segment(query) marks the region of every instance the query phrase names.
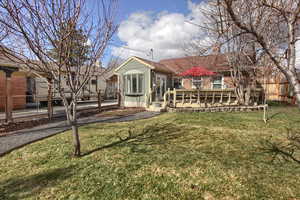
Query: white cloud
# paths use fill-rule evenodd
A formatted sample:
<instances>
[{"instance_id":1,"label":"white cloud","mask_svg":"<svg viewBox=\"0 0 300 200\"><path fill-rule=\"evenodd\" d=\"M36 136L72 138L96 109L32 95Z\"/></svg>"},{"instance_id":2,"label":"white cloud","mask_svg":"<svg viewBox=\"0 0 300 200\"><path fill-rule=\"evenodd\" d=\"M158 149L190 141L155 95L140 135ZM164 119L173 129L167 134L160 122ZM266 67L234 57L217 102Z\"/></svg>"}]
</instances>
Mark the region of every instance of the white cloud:
<instances>
[{"instance_id":1,"label":"white cloud","mask_svg":"<svg viewBox=\"0 0 300 200\"><path fill-rule=\"evenodd\" d=\"M188 53L184 50L184 46L188 43L196 39L207 43L209 40L202 30L197 26L186 22L188 21L197 24L202 23L205 19L201 11L201 9L206 7L207 5L203 3L198 4L188 1L188 8L190 12L188 15L177 13L162 12L155 15L149 12L139 12L131 14L129 18L121 23L119 28L118 35L119 39L129 48L113 47L111 53L115 56L119 56L123 58L127 58L130 56L139 56L147 59L151 59L149 50L154 49L154 60L158 60L176 57L184 56Z\"/></svg>"}]
</instances>

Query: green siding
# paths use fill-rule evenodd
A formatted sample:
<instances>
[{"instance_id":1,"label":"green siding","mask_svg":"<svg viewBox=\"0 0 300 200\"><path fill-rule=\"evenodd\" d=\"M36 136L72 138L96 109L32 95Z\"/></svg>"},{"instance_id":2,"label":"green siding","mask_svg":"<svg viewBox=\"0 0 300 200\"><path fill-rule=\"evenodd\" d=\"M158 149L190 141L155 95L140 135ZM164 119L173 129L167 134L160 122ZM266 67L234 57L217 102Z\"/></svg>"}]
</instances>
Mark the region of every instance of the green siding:
<instances>
[{"instance_id":1,"label":"green siding","mask_svg":"<svg viewBox=\"0 0 300 200\"><path fill-rule=\"evenodd\" d=\"M140 102L141 104L145 103L145 94L147 94L149 93L149 89L150 75L151 69L143 64L135 60L131 60L125 65L117 71L119 77L121 89L125 98L125 102L135 103L139 104ZM140 96L126 96L124 93L124 84L123 77L126 72L127 72L131 70L136 70L144 74L144 87L143 94Z\"/></svg>"}]
</instances>

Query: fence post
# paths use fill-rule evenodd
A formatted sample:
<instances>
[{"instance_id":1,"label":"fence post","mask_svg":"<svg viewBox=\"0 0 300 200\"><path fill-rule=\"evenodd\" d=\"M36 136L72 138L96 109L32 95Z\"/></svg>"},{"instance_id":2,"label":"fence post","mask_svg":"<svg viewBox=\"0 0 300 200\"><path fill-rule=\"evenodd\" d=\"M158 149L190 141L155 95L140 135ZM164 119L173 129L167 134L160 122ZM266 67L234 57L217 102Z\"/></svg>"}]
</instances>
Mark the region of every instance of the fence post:
<instances>
[{"instance_id":1,"label":"fence post","mask_svg":"<svg viewBox=\"0 0 300 200\"><path fill-rule=\"evenodd\" d=\"M102 108L101 103L102 99L101 98L101 91L99 88L98 92L97 96L98 94L98 99L97 97L98 101L98 112L101 112L102 109L101 106Z\"/></svg>"},{"instance_id":2,"label":"fence post","mask_svg":"<svg viewBox=\"0 0 300 200\"><path fill-rule=\"evenodd\" d=\"M205 100L204 104L205 102L205 107L207 107L207 98L208 94L207 93L209 92L205 91Z\"/></svg>"},{"instance_id":3,"label":"fence post","mask_svg":"<svg viewBox=\"0 0 300 200\"><path fill-rule=\"evenodd\" d=\"M13 111L13 102L12 93L11 82L11 78L12 72L7 72L5 73L6 75L6 100L5 104L6 118L6 122L8 123L13 122L12 109Z\"/></svg>"},{"instance_id":4,"label":"fence post","mask_svg":"<svg viewBox=\"0 0 300 200\"><path fill-rule=\"evenodd\" d=\"M168 90L168 106L170 104L171 92L169 87Z\"/></svg>"},{"instance_id":5,"label":"fence post","mask_svg":"<svg viewBox=\"0 0 300 200\"><path fill-rule=\"evenodd\" d=\"M200 104L200 90L198 88L197 93L197 104Z\"/></svg>"},{"instance_id":6,"label":"fence post","mask_svg":"<svg viewBox=\"0 0 300 200\"><path fill-rule=\"evenodd\" d=\"M152 103L152 89L150 88L149 96L150 94L149 99L149 105L153 104Z\"/></svg>"},{"instance_id":7,"label":"fence post","mask_svg":"<svg viewBox=\"0 0 300 200\"><path fill-rule=\"evenodd\" d=\"M220 103L223 104L223 89L221 92Z\"/></svg>"},{"instance_id":8,"label":"fence post","mask_svg":"<svg viewBox=\"0 0 300 200\"><path fill-rule=\"evenodd\" d=\"M122 106L121 105L121 92L119 91L117 92L117 96L118 100L117 98L118 102L118 107Z\"/></svg>"},{"instance_id":9,"label":"fence post","mask_svg":"<svg viewBox=\"0 0 300 200\"><path fill-rule=\"evenodd\" d=\"M176 100L177 96L176 88L174 88L174 92L173 103L174 108L176 108L176 104L177 98Z\"/></svg>"},{"instance_id":10,"label":"fence post","mask_svg":"<svg viewBox=\"0 0 300 200\"><path fill-rule=\"evenodd\" d=\"M53 117L53 102L52 104L53 98L53 87L52 89L53 80L50 78L48 78L48 97L47 101L48 99L47 106L48 114L48 118L50 121Z\"/></svg>"},{"instance_id":11,"label":"fence post","mask_svg":"<svg viewBox=\"0 0 300 200\"><path fill-rule=\"evenodd\" d=\"M231 91L229 91L228 104L229 106L231 102Z\"/></svg>"},{"instance_id":12,"label":"fence post","mask_svg":"<svg viewBox=\"0 0 300 200\"><path fill-rule=\"evenodd\" d=\"M268 106L266 103L263 107L264 110L263 119L266 124L268 119L267 118L267 110Z\"/></svg>"}]
</instances>

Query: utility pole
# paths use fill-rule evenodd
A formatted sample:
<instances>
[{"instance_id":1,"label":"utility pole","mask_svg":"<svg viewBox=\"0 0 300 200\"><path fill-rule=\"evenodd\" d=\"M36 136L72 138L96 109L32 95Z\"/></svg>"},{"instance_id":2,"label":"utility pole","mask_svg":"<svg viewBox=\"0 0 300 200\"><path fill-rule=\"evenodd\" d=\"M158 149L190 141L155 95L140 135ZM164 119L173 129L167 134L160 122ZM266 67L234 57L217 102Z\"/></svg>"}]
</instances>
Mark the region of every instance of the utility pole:
<instances>
[{"instance_id":1,"label":"utility pole","mask_svg":"<svg viewBox=\"0 0 300 200\"><path fill-rule=\"evenodd\" d=\"M151 59L154 60L154 51L151 47L150 51Z\"/></svg>"}]
</instances>

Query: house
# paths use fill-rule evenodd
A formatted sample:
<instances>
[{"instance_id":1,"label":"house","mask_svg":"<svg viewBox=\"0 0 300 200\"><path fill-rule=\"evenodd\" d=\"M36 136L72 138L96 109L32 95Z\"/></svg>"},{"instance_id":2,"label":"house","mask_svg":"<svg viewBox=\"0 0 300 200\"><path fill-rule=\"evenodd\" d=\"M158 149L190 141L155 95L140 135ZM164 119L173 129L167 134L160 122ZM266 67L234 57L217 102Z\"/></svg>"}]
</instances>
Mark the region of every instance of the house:
<instances>
[{"instance_id":1,"label":"house","mask_svg":"<svg viewBox=\"0 0 300 200\"><path fill-rule=\"evenodd\" d=\"M11 104L12 109L18 109L25 108L26 102L27 81L26 77L26 73L19 70L20 69L18 65L5 57L0 53L0 111L4 111L5 109L6 102L12 102L12 106ZM10 96L10 100L5 97Z\"/></svg>"},{"instance_id":2,"label":"house","mask_svg":"<svg viewBox=\"0 0 300 200\"><path fill-rule=\"evenodd\" d=\"M220 55L194 56L163 60L156 62L137 57L132 57L120 65L114 72L118 75L119 83L119 87L124 97L123 102L125 107L146 107L149 97L155 101L159 101L163 100L165 92L169 89L195 89L196 82L201 85L201 89L219 89L232 88L233 86L230 75L230 68L227 63L226 54L218 54ZM211 77L203 77L195 79L191 78L183 78L179 74L189 69L194 66L200 66L208 70L214 71L218 75Z\"/></svg>"},{"instance_id":3,"label":"house","mask_svg":"<svg viewBox=\"0 0 300 200\"><path fill-rule=\"evenodd\" d=\"M118 77L114 72L114 70L119 66L117 65L109 67L103 72L103 79L105 80L106 84L105 90L104 93L106 99L117 99L118 89Z\"/></svg>"},{"instance_id":4,"label":"house","mask_svg":"<svg viewBox=\"0 0 300 200\"><path fill-rule=\"evenodd\" d=\"M35 103L41 103L46 105L48 100L48 84L46 78L43 73L26 71L24 68L22 68L19 62L21 60L16 60L14 56L10 56L6 53L8 49L0 46L0 111L8 110L12 110L26 108L28 104ZM106 87L106 82L102 75L105 69L100 66L100 63L96 63L94 67L94 71L93 75L88 83L82 88L82 92L79 100L97 99L97 92L100 88L103 92ZM61 103L61 99L60 96L55 88L56 83L54 81L53 86L53 101ZM71 95L67 85L67 80L63 79L62 86L66 88L65 92L67 97ZM82 73L85 73L85 68L81 67ZM38 62L37 60L32 62Z\"/></svg>"}]
</instances>

